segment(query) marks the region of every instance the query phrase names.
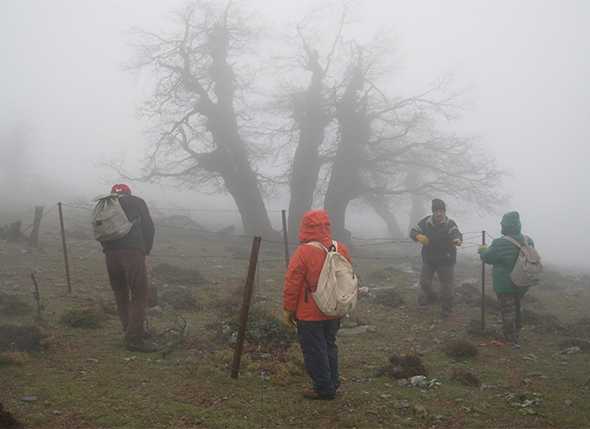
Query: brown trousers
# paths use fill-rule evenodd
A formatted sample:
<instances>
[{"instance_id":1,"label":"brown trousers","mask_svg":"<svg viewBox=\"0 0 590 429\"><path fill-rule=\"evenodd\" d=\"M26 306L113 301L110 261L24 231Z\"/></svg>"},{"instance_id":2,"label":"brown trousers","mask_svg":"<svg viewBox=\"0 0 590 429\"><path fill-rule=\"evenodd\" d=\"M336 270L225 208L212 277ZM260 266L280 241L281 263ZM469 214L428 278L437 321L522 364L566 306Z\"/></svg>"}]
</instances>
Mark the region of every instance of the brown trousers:
<instances>
[{"instance_id":1,"label":"brown trousers","mask_svg":"<svg viewBox=\"0 0 590 429\"><path fill-rule=\"evenodd\" d=\"M119 249L106 251L106 264L120 319L127 340L134 340L144 338L144 326L147 297L147 282L146 259L144 253L139 250L131 249Z\"/></svg>"},{"instance_id":2,"label":"brown trousers","mask_svg":"<svg viewBox=\"0 0 590 429\"><path fill-rule=\"evenodd\" d=\"M436 302L437 296L433 289L433 278L436 273L440 283L440 297L441 307L443 311L448 312L452 311L453 301L454 275L454 265L442 266L434 266L423 262L420 280L420 285L424 299L424 304Z\"/></svg>"}]
</instances>

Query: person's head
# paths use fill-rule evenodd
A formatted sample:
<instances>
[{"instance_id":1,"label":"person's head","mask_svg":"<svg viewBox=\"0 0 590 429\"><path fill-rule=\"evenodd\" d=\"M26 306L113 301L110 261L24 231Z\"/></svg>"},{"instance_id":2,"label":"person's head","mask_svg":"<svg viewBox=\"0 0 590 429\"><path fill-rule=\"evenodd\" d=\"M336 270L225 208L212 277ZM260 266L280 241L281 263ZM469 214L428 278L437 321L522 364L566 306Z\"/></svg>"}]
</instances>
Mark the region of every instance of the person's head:
<instances>
[{"instance_id":1,"label":"person's head","mask_svg":"<svg viewBox=\"0 0 590 429\"><path fill-rule=\"evenodd\" d=\"M302 217L299 230L299 238L300 242L319 241L326 246L330 246L332 241L331 234L331 225L328 213L324 210L312 210L306 212Z\"/></svg>"},{"instance_id":2,"label":"person's head","mask_svg":"<svg viewBox=\"0 0 590 429\"><path fill-rule=\"evenodd\" d=\"M501 231L503 235L517 235L521 233L521 223L519 213L516 211L512 211L507 213L502 217L501 224Z\"/></svg>"},{"instance_id":3,"label":"person's head","mask_svg":"<svg viewBox=\"0 0 590 429\"><path fill-rule=\"evenodd\" d=\"M446 206L443 200L439 199L433 199L432 202L432 210L433 216L435 223L441 223L445 220L446 216Z\"/></svg>"},{"instance_id":4,"label":"person's head","mask_svg":"<svg viewBox=\"0 0 590 429\"><path fill-rule=\"evenodd\" d=\"M125 184L114 184L111 189L111 193L122 194L126 194L131 195L131 190L129 186Z\"/></svg>"}]
</instances>

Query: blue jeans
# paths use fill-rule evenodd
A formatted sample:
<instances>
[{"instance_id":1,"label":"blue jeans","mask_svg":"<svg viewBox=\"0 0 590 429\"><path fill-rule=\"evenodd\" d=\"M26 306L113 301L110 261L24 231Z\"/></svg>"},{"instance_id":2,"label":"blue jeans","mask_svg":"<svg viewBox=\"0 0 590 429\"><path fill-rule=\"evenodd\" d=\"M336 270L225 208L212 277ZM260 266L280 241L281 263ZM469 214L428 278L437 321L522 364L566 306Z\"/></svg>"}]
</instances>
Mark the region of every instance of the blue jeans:
<instances>
[{"instance_id":1,"label":"blue jeans","mask_svg":"<svg viewBox=\"0 0 590 429\"><path fill-rule=\"evenodd\" d=\"M313 321L297 321L297 328L299 341L303 354L305 367L312 380L315 391L322 395L334 395L340 383L339 379L338 364L338 351L336 343L336 335L340 326L340 319L333 320Z\"/></svg>"}]
</instances>

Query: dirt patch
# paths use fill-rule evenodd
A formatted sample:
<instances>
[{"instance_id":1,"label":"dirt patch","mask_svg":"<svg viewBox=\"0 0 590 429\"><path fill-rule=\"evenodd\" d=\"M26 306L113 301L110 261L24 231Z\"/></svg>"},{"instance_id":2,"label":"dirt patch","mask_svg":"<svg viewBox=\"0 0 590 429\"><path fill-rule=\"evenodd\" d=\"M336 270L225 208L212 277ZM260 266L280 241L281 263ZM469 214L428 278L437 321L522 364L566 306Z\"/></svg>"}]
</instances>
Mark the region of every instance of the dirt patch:
<instances>
[{"instance_id":1,"label":"dirt patch","mask_svg":"<svg viewBox=\"0 0 590 429\"><path fill-rule=\"evenodd\" d=\"M415 354L410 354L402 355L394 354L389 359L389 365L379 370L379 375L387 375L396 379L404 379L419 375L427 376L428 372L420 357Z\"/></svg>"},{"instance_id":2,"label":"dirt patch","mask_svg":"<svg viewBox=\"0 0 590 429\"><path fill-rule=\"evenodd\" d=\"M198 270L182 268L165 263L162 263L155 266L152 273L155 278L161 282L164 283L189 286L198 286L206 283L205 279Z\"/></svg>"},{"instance_id":3,"label":"dirt patch","mask_svg":"<svg viewBox=\"0 0 590 429\"><path fill-rule=\"evenodd\" d=\"M30 357L27 352L0 352L0 367L7 366L21 366L29 361Z\"/></svg>"},{"instance_id":4,"label":"dirt patch","mask_svg":"<svg viewBox=\"0 0 590 429\"><path fill-rule=\"evenodd\" d=\"M450 357L457 360L463 360L475 357L478 353L477 347L472 343L466 340L462 339L458 339L445 344L443 348L445 353Z\"/></svg>"},{"instance_id":5,"label":"dirt patch","mask_svg":"<svg viewBox=\"0 0 590 429\"><path fill-rule=\"evenodd\" d=\"M11 413L4 409L3 403L0 403L0 428L5 429L25 429L24 425L14 418Z\"/></svg>"},{"instance_id":6,"label":"dirt patch","mask_svg":"<svg viewBox=\"0 0 590 429\"><path fill-rule=\"evenodd\" d=\"M466 369L460 368L452 368L450 379L461 384L465 386L472 387L480 387L481 383L480 379L474 374Z\"/></svg>"},{"instance_id":7,"label":"dirt patch","mask_svg":"<svg viewBox=\"0 0 590 429\"><path fill-rule=\"evenodd\" d=\"M6 326L0 326L0 351L7 352L33 352L41 350L43 336L40 329L36 326L4 325Z\"/></svg>"}]
</instances>

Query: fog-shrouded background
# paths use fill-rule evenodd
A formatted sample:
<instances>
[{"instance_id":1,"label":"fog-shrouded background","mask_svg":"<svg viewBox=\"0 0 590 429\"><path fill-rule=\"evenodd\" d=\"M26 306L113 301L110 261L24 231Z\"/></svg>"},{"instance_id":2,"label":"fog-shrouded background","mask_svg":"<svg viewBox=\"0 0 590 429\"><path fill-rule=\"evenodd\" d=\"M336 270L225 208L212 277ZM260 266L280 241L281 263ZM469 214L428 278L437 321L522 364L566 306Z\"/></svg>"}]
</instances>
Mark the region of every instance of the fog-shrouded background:
<instances>
[{"instance_id":1,"label":"fog-shrouded background","mask_svg":"<svg viewBox=\"0 0 590 429\"><path fill-rule=\"evenodd\" d=\"M440 77L452 75L454 84L464 90L466 100L461 120L453 124L458 132L479 136L479 142L508 173L503 188L511 197L509 206L498 208L498 214L482 216L450 206L449 213L466 230L486 229L498 236L500 214L512 208L521 212L525 231L534 237L542 254L549 262L586 268L590 248L586 234L590 213L590 200L588 196L590 145L590 55L590 1L516 1L425 1L367 0L351 3L353 29L362 36L383 28L394 36L397 67L392 79L398 87L419 90ZM123 159L129 169L137 168L146 148L145 126L136 111L149 90L146 76L126 70L134 54L129 29L136 27L157 31L170 25L170 12L182 6L184 1L130 0L125 1L21 0L1 2L0 9L0 123L3 135L22 135L23 146L0 147L4 159L19 151L26 153L24 165L8 164L0 175L0 187L21 193L18 176L41 177L41 184L71 195L91 197L105 191L116 176L102 164L113 159ZM320 2L308 0L242 0L241 6L255 12L263 31L279 33L293 25ZM230 198L177 190L172 186L138 184L133 186L136 193L165 204L234 208ZM279 195L269 201L269 208L284 208L287 198ZM354 215L353 229L368 228L358 215ZM42 200L46 195L41 186L31 199ZM55 198L69 200L58 192Z\"/></svg>"}]
</instances>

